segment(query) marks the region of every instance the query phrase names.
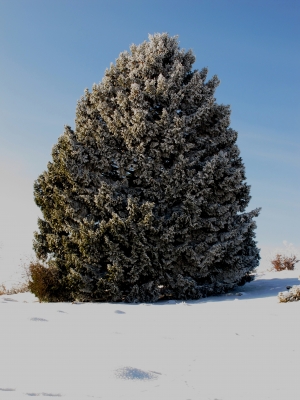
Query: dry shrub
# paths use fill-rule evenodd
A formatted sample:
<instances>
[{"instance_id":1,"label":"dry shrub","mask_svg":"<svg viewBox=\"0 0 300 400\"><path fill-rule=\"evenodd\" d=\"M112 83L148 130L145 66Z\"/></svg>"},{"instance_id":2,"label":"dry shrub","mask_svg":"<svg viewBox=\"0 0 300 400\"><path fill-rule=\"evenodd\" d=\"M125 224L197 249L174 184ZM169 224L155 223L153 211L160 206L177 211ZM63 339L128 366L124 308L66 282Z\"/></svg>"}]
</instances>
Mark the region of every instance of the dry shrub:
<instances>
[{"instance_id":1,"label":"dry shrub","mask_svg":"<svg viewBox=\"0 0 300 400\"><path fill-rule=\"evenodd\" d=\"M56 268L52 267L45 266L38 261L31 261L28 268L29 278L28 288L38 298L40 302L44 302L55 301L59 300L55 294L56 288L58 284L58 273Z\"/></svg>"},{"instance_id":2,"label":"dry shrub","mask_svg":"<svg viewBox=\"0 0 300 400\"><path fill-rule=\"evenodd\" d=\"M284 256L280 254L277 254L275 258L272 260L271 261L272 264L274 269L277 271L288 270L294 270L295 266L296 263L299 262L299 261L295 255L288 256Z\"/></svg>"},{"instance_id":3,"label":"dry shrub","mask_svg":"<svg viewBox=\"0 0 300 400\"><path fill-rule=\"evenodd\" d=\"M286 302L299 301L300 299L300 285L294 285L289 291L279 292L278 296L279 300L279 302Z\"/></svg>"},{"instance_id":4,"label":"dry shrub","mask_svg":"<svg viewBox=\"0 0 300 400\"><path fill-rule=\"evenodd\" d=\"M59 293L59 279L58 272L56 268L52 266L46 266L37 260L28 260L29 264L23 263L21 267L22 271L22 281L8 289L4 284L0 284L0 295L9 295L31 291L38 298L40 302L60 301L62 297Z\"/></svg>"}]
</instances>

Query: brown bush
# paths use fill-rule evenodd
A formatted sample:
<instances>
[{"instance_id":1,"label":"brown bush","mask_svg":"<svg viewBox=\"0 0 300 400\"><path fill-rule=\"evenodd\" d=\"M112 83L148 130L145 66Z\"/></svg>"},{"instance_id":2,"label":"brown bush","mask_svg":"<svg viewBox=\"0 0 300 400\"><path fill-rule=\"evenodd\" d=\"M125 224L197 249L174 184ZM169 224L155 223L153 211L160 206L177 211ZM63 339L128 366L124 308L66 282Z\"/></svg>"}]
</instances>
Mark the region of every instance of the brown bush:
<instances>
[{"instance_id":1,"label":"brown bush","mask_svg":"<svg viewBox=\"0 0 300 400\"><path fill-rule=\"evenodd\" d=\"M277 271L288 270L294 270L295 266L296 263L299 262L299 261L295 255L291 255L290 257L281 255L282 254L277 254L275 258L272 260L271 261L272 264L274 269Z\"/></svg>"},{"instance_id":2,"label":"brown bush","mask_svg":"<svg viewBox=\"0 0 300 400\"><path fill-rule=\"evenodd\" d=\"M56 268L52 267L47 267L37 261L31 261L28 268L29 278L28 287L31 292L38 298L40 302L44 301L46 302L51 301L55 301L60 300L55 296L55 292L58 284L58 272Z\"/></svg>"},{"instance_id":3,"label":"brown bush","mask_svg":"<svg viewBox=\"0 0 300 400\"><path fill-rule=\"evenodd\" d=\"M46 266L37 260L30 259L23 263L21 267L22 273L22 281L8 289L4 284L0 284L0 295L9 295L31 291L41 302L61 301L65 300L60 292L60 284L58 270L52 266Z\"/></svg>"}]
</instances>

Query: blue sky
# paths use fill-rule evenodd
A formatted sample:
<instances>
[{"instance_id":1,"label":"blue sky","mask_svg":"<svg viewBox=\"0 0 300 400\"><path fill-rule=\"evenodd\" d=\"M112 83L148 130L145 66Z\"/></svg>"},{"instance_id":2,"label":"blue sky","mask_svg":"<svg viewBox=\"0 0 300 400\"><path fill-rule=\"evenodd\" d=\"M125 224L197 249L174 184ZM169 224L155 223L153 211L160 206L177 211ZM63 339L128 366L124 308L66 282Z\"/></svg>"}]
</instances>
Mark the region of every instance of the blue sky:
<instances>
[{"instance_id":1,"label":"blue sky","mask_svg":"<svg viewBox=\"0 0 300 400\"><path fill-rule=\"evenodd\" d=\"M14 270L20 259L31 253L32 237L39 211L33 202L32 186L34 180L46 167L53 146L62 132L64 124L74 125L76 102L83 94L85 88L101 81L105 70L118 56L121 51L128 50L131 43L138 44L147 39L149 33L164 32L179 36L180 46L186 49L191 48L196 56L195 68L208 67L210 76L217 74L222 82L216 92L217 102L232 105L231 127L239 132L238 144L246 167L247 182L252 186L252 198L249 208L262 207L261 215L257 220L257 238L259 246L278 246L284 241L300 246L299 166L300 86L300 5L299 1L189 0L151 0L0 0L0 250L0 276Z\"/></svg>"}]
</instances>

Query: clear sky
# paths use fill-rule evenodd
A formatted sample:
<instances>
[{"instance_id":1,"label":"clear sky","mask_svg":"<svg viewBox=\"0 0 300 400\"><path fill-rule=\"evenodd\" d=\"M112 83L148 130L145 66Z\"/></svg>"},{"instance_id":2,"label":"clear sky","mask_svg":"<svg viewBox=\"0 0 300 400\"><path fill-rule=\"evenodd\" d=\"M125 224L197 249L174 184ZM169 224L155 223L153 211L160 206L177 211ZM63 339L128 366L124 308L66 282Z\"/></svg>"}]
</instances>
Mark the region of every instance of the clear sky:
<instances>
[{"instance_id":1,"label":"clear sky","mask_svg":"<svg viewBox=\"0 0 300 400\"><path fill-rule=\"evenodd\" d=\"M179 36L180 46L186 49L191 48L196 56L195 70L208 67L210 76L217 74L222 82L216 92L217 102L232 105L231 127L239 132L238 144L246 167L247 182L252 186L252 198L249 208L262 207L261 215L257 220L257 237L259 248L277 248L284 241L300 246L299 158L300 150L299 130L300 124L300 78L300 2L296 0L196 0L26 0L0 0L0 234L0 283L16 272L21 259L32 254L32 240L39 211L33 201L33 182L44 169L51 158L51 150L66 123L74 127L76 102L83 94L85 88L101 81L105 70L118 56L121 51L128 50L131 43L138 44L147 39L149 33L164 32Z\"/></svg>"}]
</instances>

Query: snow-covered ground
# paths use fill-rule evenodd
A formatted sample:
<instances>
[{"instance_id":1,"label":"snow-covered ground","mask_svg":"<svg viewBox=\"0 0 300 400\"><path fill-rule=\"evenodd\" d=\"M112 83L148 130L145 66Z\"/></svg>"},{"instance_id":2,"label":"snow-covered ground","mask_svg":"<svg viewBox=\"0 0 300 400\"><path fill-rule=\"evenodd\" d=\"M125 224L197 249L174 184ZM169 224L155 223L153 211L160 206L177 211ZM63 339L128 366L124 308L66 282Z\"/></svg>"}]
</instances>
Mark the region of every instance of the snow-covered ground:
<instances>
[{"instance_id":1,"label":"snow-covered ground","mask_svg":"<svg viewBox=\"0 0 300 400\"><path fill-rule=\"evenodd\" d=\"M281 400L291 396L295 399L299 398L300 325L300 302L278 303L277 292L286 290L286 286L299 284L300 266L293 271L271 272L258 272L255 281L237 289L232 294L188 302L172 301L152 304L96 303L75 304L65 303L40 304L31 293L0 296L0 400L34 398L59 397L63 399L144 400Z\"/></svg>"}]
</instances>

